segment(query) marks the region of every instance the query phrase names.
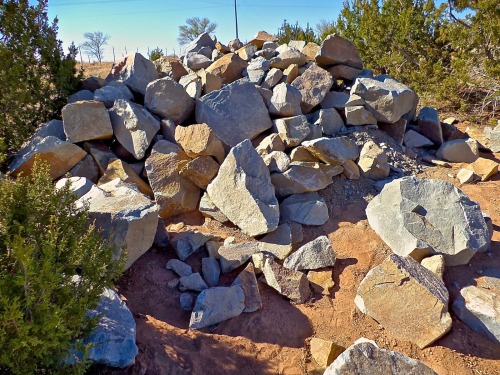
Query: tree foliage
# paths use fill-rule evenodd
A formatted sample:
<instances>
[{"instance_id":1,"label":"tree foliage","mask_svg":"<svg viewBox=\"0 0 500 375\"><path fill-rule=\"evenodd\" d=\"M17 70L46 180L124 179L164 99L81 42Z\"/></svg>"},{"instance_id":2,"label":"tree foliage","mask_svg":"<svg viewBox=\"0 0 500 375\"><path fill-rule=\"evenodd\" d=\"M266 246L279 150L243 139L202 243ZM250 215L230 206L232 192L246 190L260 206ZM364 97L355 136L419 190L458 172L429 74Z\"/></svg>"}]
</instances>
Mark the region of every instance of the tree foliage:
<instances>
[{"instance_id":1,"label":"tree foliage","mask_svg":"<svg viewBox=\"0 0 500 375\"><path fill-rule=\"evenodd\" d=\"M75 205L75 198L68 185L55 191L47 165L36 164L31 176L19 178L15 181L7 179L0 182L0 373L30 374L42 371L68 373L79 370L62 365L72 344L81 345L82 335L90 333L97 321L87 316L87 309L97 307L103 287L110 285L111 279L117 276L122 263L112 260L113 250L93 227L87 227L88 213Z\"/></svg>"},{"instance_id":2,"label":"tree foliage","mask_svg":"<svg viewBox=\"0 0 500 375\"><path fill-rule=\"evenodd\" d=\"M161 48L157 47L156 48L150 51L149 54L149 59L150 61L154 61L162 57L163 55L163 51Z\"/></svg>"},{"instance_id":3,"label":"tree foliage","mask_svg":"<svg viewBox=\"0 0 500 375\"><path fill-rule=\"evenodd\" d=\"M96 31L94 32L88 32L84 33L85 42L81 44L81 47L87 55L94 57L100 64L104 56L104 46L107 45L110 38L110 36L100 31Z\"/></svg>"},{"instance_id":4,"label":"tree foliage","mask_svg":"<svg viewBox=\"0 0 500 375\"><path fill-rule=\"evenodd\" d=\"M76 74L74 57L70 54L65 55L62 49L61 41L57 39L57 18L50 24L46 14L47 0L40 0L32 5L26 0L17 1L7 0L0 2L0 68L0 137L3 141L7 150L11 152L19 147L35 129L37 125L54 117L66 102L67 96L75 91L79 80Z\"/></svg>"},{"instance_id":5,"label":"tree foliage","mask_svg":"<svg viewBox=\"0 0 500 375\"><path fill-rule=\"evenodd\" d=\"M180 45L185 45L194 40L196 37L205 32L210 34L214 32L217 26L217 24L210 21L208 18L193 17L186 20L186 25L179 26L179 36L177 40Z\"/></svg>"},{"instance_id":6,"label":"tree foliage","mask_svg":"<svg viewBox=\"0 0 500 375\"><path fill-rule=\"evenodd\" d=\"M277 35L279 44L287 43L293 40L309 42L316 42L317 40L316 36L313 29L308 25L304 28L300 27L297 21L295 25L288 24L287 20L284 20L283 23L279 29Z\"/></svg>"}]
</instances>

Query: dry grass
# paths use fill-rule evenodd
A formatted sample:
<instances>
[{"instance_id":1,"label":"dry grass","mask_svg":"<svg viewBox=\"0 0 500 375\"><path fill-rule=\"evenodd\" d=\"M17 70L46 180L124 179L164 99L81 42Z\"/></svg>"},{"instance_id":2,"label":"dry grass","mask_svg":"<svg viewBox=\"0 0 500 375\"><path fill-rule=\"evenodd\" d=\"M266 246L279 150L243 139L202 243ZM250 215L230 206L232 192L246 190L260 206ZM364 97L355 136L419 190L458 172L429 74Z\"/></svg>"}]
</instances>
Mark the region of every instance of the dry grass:
<instances>
[{"instance_id":1,"label":"dry grass","mask_svg":"<svg viewBox=\"0 0 500 375\"><path fill-rule=\"evenodd\" d=\"M83 65L79 63L77 65L77 69L83 68L83 74L84 78L92 76L99 77L104 79L110 71L113 64L112 62L92 63L85 63L84 61Z\"/></svg>"}]
</instances>

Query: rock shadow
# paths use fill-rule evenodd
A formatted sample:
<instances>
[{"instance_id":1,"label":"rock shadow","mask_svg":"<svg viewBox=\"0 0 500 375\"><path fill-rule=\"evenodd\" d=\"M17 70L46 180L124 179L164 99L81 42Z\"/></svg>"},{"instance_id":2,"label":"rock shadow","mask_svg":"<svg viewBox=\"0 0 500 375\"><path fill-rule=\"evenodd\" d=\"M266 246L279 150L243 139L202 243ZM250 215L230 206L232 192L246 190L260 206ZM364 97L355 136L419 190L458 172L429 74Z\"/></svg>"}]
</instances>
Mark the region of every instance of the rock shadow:
<instances>
[{"instance_id":1,"label":"rock shadow","mask_svg":"<svg viewBox=\"0 0 500 375\"><path fill-rule=\"evenodd\" d=\"M334 287L331 292L330 296L333 300L335 298L335 294L340 291L341 287L340 282L340 276L346 267L354 265L358 263L358 260L355 258L345 258L343 259L337 259L333 268L333 280L335 284Z\"/></svg>"}]
</instances>

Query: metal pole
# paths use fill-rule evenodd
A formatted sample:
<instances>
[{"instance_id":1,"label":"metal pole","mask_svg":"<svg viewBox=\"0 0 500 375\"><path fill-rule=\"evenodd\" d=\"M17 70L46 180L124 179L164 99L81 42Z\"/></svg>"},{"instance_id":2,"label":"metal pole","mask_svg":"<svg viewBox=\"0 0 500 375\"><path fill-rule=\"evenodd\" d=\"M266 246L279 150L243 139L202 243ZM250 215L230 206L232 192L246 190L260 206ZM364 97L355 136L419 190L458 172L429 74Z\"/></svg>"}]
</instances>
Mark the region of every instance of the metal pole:
<instances>
[{"instance_id":1,"label":"metal pole","mask_svg":"<svg viewBox=\"0 0 500 375\"><path fill-rule=\"evenodd\" d=\"M236 0L234 0L234 6L235 18L236 34L236 39L239 39L238 34L238 26L237 9L237 5Z\"/></svg>"},{"instance_id":2,"label":"metal pole","mask_svg":"<svg viewBox=\"0 0 500 375\"><path fill-rule=\"evenodd\" d=\"M114 46L112 47L113 53L113 62L115 62L115 53Z\"/></svg>"}]
</instances>

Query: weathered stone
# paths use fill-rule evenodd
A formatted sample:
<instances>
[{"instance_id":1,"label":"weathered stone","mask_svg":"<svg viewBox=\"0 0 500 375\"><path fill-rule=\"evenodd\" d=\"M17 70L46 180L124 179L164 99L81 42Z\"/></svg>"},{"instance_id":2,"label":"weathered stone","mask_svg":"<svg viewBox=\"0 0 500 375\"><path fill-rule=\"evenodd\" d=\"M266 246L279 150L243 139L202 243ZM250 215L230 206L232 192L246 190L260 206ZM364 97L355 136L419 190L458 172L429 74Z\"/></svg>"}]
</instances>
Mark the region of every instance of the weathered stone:
<instances>
[{"instance_id":1,"label":"weathered stone","mask_svg":"<svg viewBox=\"0 0 500 375\"><path fill-rule=\"evenodd\" d=\"M358 163L362 175L366 178L374 179L375 180L384 179L388 177L390 173L390 167L388 163L388 159L387 155L384 150L371 140L364 144L362 149L360 153L360 157Z\"/></svg>"},{"instance_id":2,"label":"weathered stone","mask_svg":"<svg viewBox=\"0 0 500 375\"><path fill-rule=\"evenodd\" d=\"M495 161L480 157L466 168L473 171L476 175L480 177L481 181L485 181L497 173L499 169L499 164Z\"/></svg>"},{"instance_id":3,"label":"weathered stone","mask_svg":"<svg viewBox=\"0 0 500 375\"><path fill-rule=\"evenodd\" d=\"M275 173L271 175L271 181L275 188L276 196L280 199L293 194L297 194L309 192L318 191L323 189L332 183L332 178L321 169L318 163L309 163L310 165L291 165L287 171L283 173Z\"/></svg>"},{"instance_id":4,"label":"weathered stone","mask_svg":"<svg viewBox=\"0 0 500 375\"><path fill-rule=\"evenodd\" d=\"M205 190L210 182L214 179L217 174L219 169L219 165L212 157L208 156L200 156L189 162L179 171L179 175L189 180L201 189Z\"/></svg>"},{"instance_id":5,"label":"weathered stone","mask_svg":"<svg viewBox=\"0 0 500 375\"><path fill-rule=\"evenodd\" d=\"M291 117L285 118L281 118L273 121L273 130L278 133L286 147L294 147L299 145L306 137L310 132L310 128L306 116L302 115Z\"/></svg>"},{"instance_id":6,"label":"weathered stone","mask_svg":"<svg viewBox=\"0 0 500 375\"><path fill-rule=\"evenodd\" d=\"M500 344L500 273L498 269L491 269L484 272L485 276L480 277L476 281L477 286L470 285L461 289L458 298L453 302L452 307L453 312L466 324L472 329L480 333L485 337L497 344Z\"/></svg>"},{"instance_id":7,"label":"weathered stone","mask_svg":"<svg viewBox=\"0 0 500 375\"><path fill-rule=\"evenodd\" d=\"M243 311L248 313L256 311L262 308L262 302L256 277L254 271L253 265L250 262L245 269L243 269L234 281L232 285L233 286L235 285L241 287L244 293L245 299L245 307Z\"/></svg>"},{"instance_id":8,"label":"weathered stone","mask_svg":"<svg viewBox=\"0 0 500 375\"><path fill-rule=\"evenodd\" d=\"M271 99L273 95L273 93L271 90L265 89L259 86L255 86L259 92L259 93L261 96L267 109L269 109L269 108L271 104Z\"/></svg>"},{"instance_id":9,"label":"weathered stone","mask_svg":"<svg viewBox=\"0 0 500 375\"><path fill-rule=\"evenodd\" d=\"M101 229L103 238L111 238L109 243L115 250L115 257L119 256L125 245L127 252L127 258L124 266L124 270L128 269L134 262L152 246L157 229L158 211L157 205L144 195L124 185L121 190L122 194L117 196L108 196L102 192L102 190L96 187L96 192L90 191L76 202L81 202L88 201L89 207L89 222L94 222L97 228Z\"/></svg>"},{"instance_id":10,"label":"weathered stone","mask_svg":"<svg viewBox=\"0 0 500 375\"><path fill-rule=\"evenodd\" d=\"M442 280L410 257L402 257L392 253L381 265L374 268L368 273L359 286L355 301L356 306L364 313L376 320L392 335L401 339L411 341L421 348L424 348L443 336L450 330L452 321L448 311L449 294Z\"/></svg>"},{"instance_id":11,"label":"weathered stone","mask_svg":"<svg viewBox=\"0 0 500 375\"><path fill-rule=\"evenodd\" d=\"M270 286L284 296L297 303L303 303L309 299L311 295L311 291L309 287L309 283L305 274L301 272L288 269L283 267L277 263L271 258L266 258L263 269L262 269L264 276L264 281Z\"/></svg>"},{"instance_id":12,"label":"weathered stone","mask_svg":"<svg viewBox=\"0 0 500 375\"><path fill-rule=\"evenodd\" d=\"M316 65L312 65L300 76L295 79L291 84L300 91L302 96L301 107L303 113L308 113L316 106L321 103L329 91L333 84L333 80L330 74L325 70Z\"/></svg>"},{"instance_id":13,"label":"weathered stone","mask_svg":"<svg viewBox=\"0 0 500 375\"><path fill-rule=\"evenodd\" d=\"M254 44L258 49L262 48L265 42L274 42L278 40L279 39L275 36L264 31L259 31L249 43Z\"/></svg>"},{"instance_id":14,"label":"weathered stone","mask_svg":"<svg viewBox=\"0 0 500 375\"><path fill-rule=\"evenodd\" d=\"M175 138L175 133L177 125L171 120L167 118L161 120L160 125L160 130L161 134L164 138L166 140L173 143L176 143Z\"/></svg>"},{"instance_id":15,"label":"weathered stone","mask_svg":"<svg viewBox=\"0 0 500 375\"><path fill-rule=\"evenodd\" d=\"M319 138L323 137L323 130L321 126L320 125L308 123L310 130L309 134L308 134L304 140L308 141L309 140L319 139Z\"/></svg>"},{"instance_id":16,"label":"weathered stone","mask_svg":"<svg viewBox=\"0 0 500 375\"><path fill-rule=\"evenodd\" d=\"M313 42L308 42L301 50L302 53L308 57L306 58L310 61L314 61L317 54L320 48L321 47L317 44Z\"/></svg>"},{"instance_id":17,"label":"weathered stone","mask_svg":"<svg viewBox=\"0 0 500 375\"><path fill-rule=\"evenodd\" d=\"M402 145L404 138L408 121L402 117L401 119L394 123L378 122L378 126L380 130L384 131L386 133L395 140L398 144Z\"/></svg>"},{"instance_id":18,"label":"weathered stone","mask_svg":"<svg viewBox=\"0 0 500 375\"><path fill-rule=\"evenodd\" d=\"M346 105L349 100L350 96L343 92L331 91L327 93L327 94L323 100L320 104L320 105L322 109L334 108L338 110L342 110L343 111L346 106Z\"/></svg>"},{"instance_id":19,"label":"weathered stone","mask_svg":"<svg viewBox=\"0 0 500 375\"><path fill-rule=\"evenodd\" d=\"M228 47L230 51L230 52L234 52L243 47L243 43L238 39L233 39L228 43Z\"/></svg>"},{"instance_id":20,"label":"weathered stone","mask_svg":"<svg viewBox=\"0 0 500 375\"><path fill-rule=\"evenodd\" d=\"M184 87L184 89L189 96L193 99L197 100L200 96L201 98L202 90L202 84L201 80L196 73L192 73L182 77L179 81L179 84Z\"/></svg>"},{"instance_id":21,"label":"weathered stone","mask_svg":"<svg viewBox=\"0 0 500 375\"><path fill-rule=\"evenodd\" d=\"M256 50L257 52L257 47L250 43L246 45L237 50L236 52L242 59L246 61L250 61L255 54Z\"/></svg>"},{"instance_id":22,"label":"weathered stone","mask_svg":"<svg viewBox=\"0 0 500 375\"><path fill-rule=\"evenodd\" d=\"M358 76L362 74L363 70L361 69L354 68L346 65L336 65L328 69L328 71L334 79L341 79L345 80L352 81Z\"/></svg>"},{"instance_id":23,"label":"weathered stone","mask_svg":"<svg viewBox=\"0 0 500 375\"><path fill-rule=\"evenodd\" d=\"M79 87L82 90L88 90L92 92L104 86L105 84L105 80L99 77L92 76L86 78L82 81L80 82Z\"/></svg>"},{"instance_id":24,"label":"weathered stone","mask_svg":"<svg viewBox=\"0 0 500 375\"><path fill-rule=\"evenodd\" d=\"M322 109L316 112L311 113L307 116L310 123L321 126L323 134L330 136L333 136L341 130L344 126L344 122L342 118L335 108L329 108L327 109Z\"/></svg>"},{"instance_id":25,"label":"weathered stone","mask_svg":"<svg viewBox=\"0 0 500 375\"><path fill-rule=\"evenodd\" d=\"M177 83L182 76L189 74L178 58L174 58L165 56L163 56L153 62L156 68L160 78L168 76L172 77Z\"/></svg>"},{"instance_id":26,"label":"weathered stone","mask_svg":"<svg viewBox=\"0 0 500 375\"><path fill-rule=\"evenodd\" d=\"M192 274L192 267L178 259L171 259L167 262L166 267L167 270L171 270L181 277L188 276Z\"/></svg>"},{"instance_id":27,"label":"weathered stone","mask_svg":"<svg viewBox=\"0 0 500 375\"><path fill-rule=\"evenodd\" d=\"M307 277L310 283L310 285L313 291L325 295L330 295L331 289L333 289L335 285L332 274L332 270L320 271L310 271L307 273Z\"/></svg>"},{"instance_id":28,"label":"weathered stone","mask_svg":"<svg viewBox=\"0 0 500 375\"><path fill-rule=\"evenodd\" d=\"M418 179L414 177L405 177L386 184L380 194L369 203L366 212L370 226L389 246L397 254L403 256L410 256L418 260L432 254L443 254L448 266L467 264L475 253L484 251L488 248L490 241L487 227L478 204L472 201L458 189L450 183L439 180Z\"/></svg>"},{"instance_id":29,"label":"weathered stone","mask_svg":"<svg viewBox=\"0 0 500 375\"><path fill-rule=\"evenodd\" d=\"M211 73L210 73L203 69L197 72L197 73L201 80L203 96L213 91L220 90L222 86L222 82L221 78Z\"/></svg>"},{"instance_id":30,"label":"weathered stone","mask_svg":"<svg viewBox=\"0 0 500 375\"><path fill-rule=\"evenodd\" d=\"M316 63L322 67L327 67L332 65L341 64L361 69L363 65L360 56L353 43L348 40L337 35L333 34L328 36L324 39L316 56Z\"/></svg>"},{"instance_id":31,"label":"weathered stone","mask_svg":"<svg viewBox=\"0 0 500 375\"><path fill-rule=\"evenodd\" d=\"M89 179L81 177L71 177L69 178L62 178L58 181L55 186L56 190L60 190L68 184L69 188L72 193L76 195L77 199L81 198L81 197L89 192L94 185Z\"/></svg>"},{"instance_id":32,"label":"weathered stone","mask_svg":"<svg viewBox=\"0 0 500 375\"><path fill-rule=\"evenodd\" d=\"M15 177L22 173L24 177L31 174L34 162L38 158L45 161L48 164L50 176L54 179L62 176L77 164L81 160L86 156L86 152L78 146L66 141L62 141L58 138L54 136L48 136L44 138L34 138L32 142L18 152L9 167L9 172Z\"/></svg>"},{"instance_id":33,"label":"weathered stone","mask_svg":"<svg viewBox=\"0 0 500 375\"><path fill-rule=\"evenodd\" d=\"M206 249L209 256L215 259L220 259L220 256L218 252L219 248L225 243L219 241L211 240L212 241L207 241L205 244Z\"/></svg>"},{"instance_id":34,"label":"weathered stone","mask_svg":"<svg viewBox=\"0 0 500 375\"><path fill-rule=\"evenodd\" d=\"M185 292L180 294L179 299L180 305L183 310L188 311L192 311L193 307L194 299L192 294L190 293Z\"/></svg>"},{"instance_id":35,"label":"weathered stone","mask_svg":"<svg viewBox=\"0 0 500 375\"><path fill-rule=\"evenodd\" d=\"M160 207L160 217L165 218L196 210L200 197L200 191L198 187L190 181L182 177L178 173L190 160L186 154L176 145L170 142L164 140L156 143L153 147L150 155L146 160L145 167L152 190L153 190L156 201Z\"/></svg>"},{"instance_id":36,"label":"weathered stone","mask_svg":"<svg viewBox=\"0 0 500 375\"><path fill-rule=\"evenodd\" d=\"M349 159L342 164L343 169L344 167L343 173L345 177L351 180L356 180L360 179L361 175L361 174L360 170L358 166L353 160Z\"/></svg>"},{"instance_id":37,"label":"weathered stone","mask_svg":"<svg viewBox=\"0 0 500 375\"><path fill-rule=\"evenodd\" d=\"M299 40L292 40L288 42L288 46L291 48L293 48L300 51L305 47L306 43L305 41Z\"/></svg>"},{"instance_id":38,"label":"weathered stone","mask_svg":"<svg viewBox=\"0 0 500 375\"><path fill-rule=\"evenodd\" d=\"M196 71L201 69L206 68L212 64L212 61L207 57L201 54L197 53L193 53L186 56L186 66L190 69Z\"/></svg>"},{"instance_id":39,"label":"weathered stone","mask_svg":"<svg viewBox=\"0 0 500 375\"><path fill-rule=\"evenodd\" d=\"M73 94L68 97L67 102L68 104L73 103L79 101L93 101L94 99L94 93L88 90L82 90Z\"/></svg>"},{"instance_id":40,"label":"weathered stone","mask_svg":"<svg viewBox=\"0 0 500 375\"><path fill-rule=\"evenodd\" d=\"M272 115L289 117L301 115L302 113L300 108L300 104L302 99L302 95L298 89L293 86L283 82L274 87L272 96L270 102L269 111Z\"/></svg>"},{"instance_id":41,"label":"weathered stone","mask_svg":"<svg viewBox=\"0 0 500 375\"><path fill-rule=\"evenodd\" d=\"M500 152L500 124L493 128L489 127L485 127L484 131L484 135L487 140L487 145L489 149L493 152Z\"/></svg>"},{"instance_id":42,"label":"weathered stone","mask_svg":"<svg viewBox=\"0 0 500 375\"><path fill-rule=\"evenodd\" d=\"M348 159L355 160L359 155L358 147L355 143L347 137L343 136L341 137L329 138L325 137L310 141L303 142L302 146L312 154L322 161L329 164L336 165L342 164Z\"/></svg>"},{"instance_id":43,"label":"weathered stone","mask_svg":"<svg viewBox=\"0 0 500 375\"><path fill-rule=\"evenodd\" d=\"M287 224L281 224L276 230L268 234L259 241L261 249L261 251L271 255L278 259L283 260L289 255L292 250L292 235L290 226Z\"/></svg>"},{"instance_id":44,"label":"weathered stone","mask_svg":"<svg viewBox=\"0 0 500 375\"><path fill-rule=\"evenodd\" d=\"M251 236L267 233L276 229L279 221L279 208L273 185L270 178L269 171L262 159L255 150L248 139L233 147L220 167L217 177L209 184L207 191L212 201L230 221L239 227L242 231Z\"/></svg>"},{"instance_id":45,"label":"weathered stone","mask_svg":"<svg viewBox=\"0 0 500 375\"><path fill-rule=\"evenodd\" d=\"M145 58L139 53L130 54L119 60L114 63L109 74L106 79L106 81L112 81L119 80L126 84L132 92L145 96L146 91L146 87L150 82L155 80L158 78L158 74L155 65L149 60Z\"/></svg>"},{"instance_id":46,"label":"weathered stone","mask_svg":"<svg viewBox=\"0 0 500 375\"><path fill-rule=\"evenodd\" d=\"M274 151L269 154L264 156L263 160L265 164L269 169L270 173L277 172L284 172L287 170L290 163L290 159L288 155L281 151Z\"/></svg>"},{"instance_id":47,"label":"weathered stone","mask_svg":"<svg viewBox=\"0 0 500 375\"><path fill-rule=\"evenodd\" d=\"M326 370L323 375L356 375L360 374L381 375L396 375L407 374L430 375L436 375L438 374L420 361L410 358L400 353L380 348L373 342L360 342L355 344L348 348L341 354L337 358Z\"/></svg>"},{"instance_id":48,"label":"weathered stone","mask_svg":"<svg viewBox=\"0 0 500 375\"><path fill-rule=\"evenodd\" d=\"M299 51L291 49L287 49L286 51L280 53L275 57L270 60L271 67L283 70L287 69L290 65L295 64L299 67L304 65L307 61L307 57Z\"/></svg>"},{"instance_id":49,"label":"weathered stone","mask_svg":"<svg viewBox=\"0 0 500 375\"><path fill-rule=\"evenodd\" d=\"M99 170L97 165L91 155L87 154L85 157L72 168L70 169L69 174L74 177L83 177L88 179L94 183L97 183L99 176Z\"/></svg>"},{"instance_id":50,"label":"weathered stone","mask_svg":"<svg viewBox=\"0 0 500 375\"><path fill-rule=\"evenodd\" d=\"M209 287L215 287L218 283L221 270L218 260L212 257L206 257L202 259L202 271L204 279Z\"/></svg>"},{"instance_id":51,"label":"weathered stone","mask_svg":"<svg viewBox=\"0 0 500 375\"><path fill-rule=\"evenodd\" d=\"M28 146L36 138L41 139L49 136L53 136L63 141L67 141L66 135L64 131L63 121L54 119L53 119L45 123L40 124L33 135L29 137L27 141L23 143L22 148Z\"/></svg>"},{"instance_id":52,"label":"weathered stone","mask_svg":"<svg viewBox=\"0 0 500 375\"><path fill-rule=\"evenodd\" d=\"M439 148L436 153L437 157L445 160L451 162L457 162L472 163L476 161L479 156L479 149L477 141L473 139L469 138L470 139L458 139L446 142L443 143Z\"/></svg>"},{"instance_id":53,"label":"weathered stone","mask_svg":"<svg viewBox=\"0 0 500 375\"><path fill-rule=\"evenodd\" d=\"M336 256L329 240L327 236L320 236L314 240L305 244L286 258L283 264L286 268L298 271L301 270L313 270L326 267L331 267L335 264Z\"/></svg>"},{"instance_id":54,"label":"weathered stone","mask_svg":"<svg viewBox=\"0 0 500 375\"><path fill-rule=\"evenodd\" d=\"M173 248L174 248L179 259L183 261L187 259L191 255L198 251L206 242L213 238L213 235L206 234L199 232L181 232L173 239L172 244Z\"/></svg>"},{"instance_id":55,"label":"weathered stone","mask_svg":"<svg viewBox=\"0 0 500 375\"><path fill-rule=\"evenodd\" d=\"M195 101L191 98L182 85L178 83L170 77L166 77L154 81L147 85L144 102L146 108L155 114L161 117L167 117L177 124L179 124L186 120L193 112L195 105Z\"/></svg>"},{"instance_id":56,"label":"weathered stone","mask_svg":"<svg viewBox=\"0 0 500 375\"><path fill-rule=\"evenodd\" d=\"M286 147L278 133L272 133L264 138L259 144L256 149L259 155L264 156L269 154L274 151L284 151Z\"/></svg>"},{"instance_id":57,"label":"weathered stone","mask_svg":"<svg viewBox=\"0 0 500 375\"><path fill-rule=\"evenodd\" d=\"M169 244L170 239L164 223L162 219L158 218L157 230L156 231L154 239L153 244L157 249L165 250Z\"/></svg>"},{"instance_id":58,"label":"weathered stone","mask_svg":"<svg viewBox=\"0 0 500 375\"><path fill-rule=\"evenodd\" d=\"M113 153L108 145L103 142L97 142L85 142L82 147L93 157L95 162L97 165L100 174L104 174L107 168L109 161L118 157Z\"/></svg>"},{"instance_id":59,"label":"weathered stone","mask_svg":"<svg viewBox=\"0 0 500 375\"><path fill-rule=\"evenodd\" d=\"M435 144L432 141L420 134L415 131L410 129L410 130L405 133L404 139L404 143L407 147L412 148L427 147L431 147Z\"/></svg>"},{"instance_id":60,"label":"weathered stone","mask_svg":"<svg viewBox=\"0 0 500 375\"><path fill-rule=\"evenodd\" d=\"M182 56L186 56L190 53L194 52L198 52L204 47L208 47L212 50L216 48L216 42L212 38L209 33L205 32L199 35L186 46L182 51Z\"/></svg>"},{"instance_id":61,"label":"weathered stone","mask_svg":"<svg viewBox=\"0 0 500 375\"><path fill-rule=\"evenodd\" d=\"M199 292L204 291L202 290L208 289L208 286L203 279L199 273L193 273L191 274L186 276L180 277L179 282L179 290L183 292L187 291L188 290Z\"/></svg>"},{"instance_id":62,"label":"weathered stone","mask_svg":"<svg viewBox=\"0 0 500 375\"><path fill-rule=\"evenodd\" d=\"M377 124L377 119L373 116L371 112L361 105L362 106L353 106L345 107L346 124L354 126L366 125Z\"/></svg>"},{"instance_id":63,"label":"weathered stone","mask_svg":"<svg viewBox=\"0 0 500 375\"><path fill-rule=\"evenodd\" d=\"M197 100L196 109L196 121L199 123L205 123L213 129L218 138L229 146L233 147L245 139L252 139L264 131L272 127L272 123L267 109L257 88L251 82L236 82L232 84L224 86L221 90L215 91Z\"/></svg>"},{"instance_id":64,"label":"weathered stone","mask_svg":"<svg viewBox=\"0 0 500 375\"><path fill-rule=\"evenodd\" d=\"M296 194L284 199L280 206L281 219L284 221L292 221L307 225L322 225L329 219L328 208L324 200L315 192L309 192L311 193Z\"/></svg>"},{"instance_id":65,"label":"weathered stone","mask_svg":"<svg viewBox=\"0 0 500 375\"><path fill-rule=\"evenodd\" d=\"M441 124L439 120L438 113L436 109L428 107L424 107L419 112L417 120L420 131L422 134L436 144L441 145L444 141Z\"/></svg>"},{"instance_id":66,"label":"weathered stone","mask_svg":"<svg viewBox=\"0 0 500 375\"><path fill-rule=\"evenodd\" d=\"M267 73L264 79L261 84L261 87L267 89L271 89L275 86L276 86L283 76L283 74L282 70L274 68L271 68Z\"/></svg>"},{"instance_id":67,"label":"weathered stone","mask_svg":"<svg viewBox=\"0 0 500 375\"><path fill-rule=\"evenodd\" d=\"M298 64L290 64L283 72L283 74L282 81L287 84L291 84L298 76Z\"/></svg>"},{"instance_id":68,"label":"weathered stone","mask_svg":"<svg viewBox=\"0 0 500 375\"><path fill-rule=\"evenodd\" d=\"M460 181L460 184L464 184L473 182L475 177L474 171L463 168L457 172L456 178Z\"/></svg>"},{"instance_id":69,"label":"weathered stone","mask_svg":"<svg viewBox=\"0 0 500 375\"><path fill-rule=\"evenodd\" d=\"M242 265L246 262L251 258L253 254L260 252L262 249L258 242L245 242L234 244L221 246L218 251L220 257L219 259L221 266L221 272L226 273L231 271L237 268Z\"/></svg>"},{"instance_id":70,"label":"weathered stone","mask_svg":"<svg viewBox=\"0 0 500 375\"><path fill-rule=\"evenodd\" d=\"M245 296L241 287L236 285L229 287L217 287L204 290L197 298L194 306L189 325L190 330L202 328L217 324L229 319L240 315L245 308Z\"/></svg>"},{"instance_id":71,"label":"weathered stone","mask_svg":"<svg viewBox=\"0 0 500 375\"><path fill-rule=\"evenodd\" d=\"M359 96L365 101L373 115L378 120L384 122L393 123L397 121L407 113L413 111L418 102L416 94L406 86L393 78L388 76L381 75L373 78L362 77L357 79L351 89L350 94L355 94Z\"/></svg>"},{"instance_id":72,"label":"weathered stone","mask_svg":"<svg viewBox=\"0 0 500 375\"><path fill-rule=\"evenodd\" d=\"M262 274L265 263L265 260L271 256L267 254L260 252L252 255L251 260L252 263L254 267L254 271L256 275L258 275Z\"/></svg>"},{"instance_id":73,"label":"weathered stone","mask_svg":"<svg viewBox=\"0 0 500 375\"><path fill-rule=\"evenodd\" d=\"M109 113L115 136L120 144L138 160L142 159L145 155L146 151L149 147L154 136L160 129L160 123L143 107L139 105L122 99L118 99Z\"/></svg>"},{"instance_id":74,"label":"weathered stone","mask_svg":"<svg viewBox=\"0 0 500 375\"><path fill-rule=\"evenodd\" d=\"M248 63L235 53L230 53L212 63L206 70L207 72L212 74L221 78L223 83L228 84L232 83L242 77L242 73L243 69L247 67Z\"/></svg>"},{"instance_id":75,"label":"weathered stone","mask_svg":"<svg viewBox=\"0 0 500 375\"><path fill-rule=\"evenodd\" d=\"M125 182L135 184L141 193L148 196L152 199L154 199L154 195L153 192L147 183L142 180L132 169L127 163L119 159L117 159L110 162L107 167L106 171L103 176L99 180L99 185L105 184L117 178Z\"/></svg>"},{"instance_id":76,"label":"weathered stone","mask_svg":"<svg viewBox=\"0 0 500 375\"><path fill-rule=\"evenodd\" d=\"M324 368L331 364L345 349L345 348L333 342L334 341L325 340L313 337L310 342L310 351L313 358L320 367Z\"/></svg>"},{"instance_id":77,"label":"weathered stone","mask_svg":"<svg viewBox=\"0 0 500 375\"><path fill-rule=\"evenodd\" d=\"M95 91L94 95L93 100L101 102L105 105L106 108L112 108L115 100L121 99L130 101L134 99L133 95L126 85L120 82L113 81L107 85L102 88Z\"/></svg>"},{"instance_id":78,"label":"weathered stone","mask_svg":"<svg viewBox=\"0 0 500 375\"><path fill-rule=\"evenodd\" d=\"M360 96L355 94L351 94L348 100L345 105L347 107L349 107L364 106L366 103L364 99Z\"/></svg>"},{"instance_id":79,"label":"weathered stone","mask_svg":"<svg viewBox=\"0 0 500 375\"><path fill-rule=\"evenodd\" d=\"M314 156L302 146L298 146L292 150L290 154L291 162L319 162L319 159Z\"/></svg>"},{"instance_id":80,"label":"weathered stone","mask_svg":"<svg viewBox=\"0 0 500 375\"><path fill-rule=\"evenodd\" d=\"M225 157L224 147L222 143L211 128L206 124L195 124L186 127L178 126L175 130L175 141L181 146L188 156L194 158L200 156L214 156L218 162L222 163Z\"/></svg>"},{"instance_id":81,"label":"weathered stone","mask_svg":"<svg viewBox=\"0 0 500 375\"><path fill-rule=\"evenodd\" d=\"M427 258L425 258L421 261L421 265L432 272L433 273L442 280L445 267L445 261L443 255L439 254L438 255L434 255Z\"/></svg>"},{"instance_id":82,"label":"weathered stone","mask_svg":"<svg viewBox=\"0 0 500 375\"><path fill-rule=\"evenodd\" d=\"M228 222L229 220L214 204L206 192L205 192L201 198L199 206L199 211L205 216L207 216L216 220L222 223Z\"/></svg>"},{"instance_id":83,"label":"weathered stone","mask_svg":"<svg viewBox=\"0 0 500 375\"><path fill-rule=\"evenodd\" d=\"M109 116L103 104L95 101L82 101L69 104L63 107L62 112L64 131L69 142L75 143L88 140L107 139L111 139L113 135L113 130Z\"/></svg>"},{"instance_id":84,"label":"weathered stone","mask_svg":"<svg viewBox=\"0 0 500 375\"><path fill-rule=\"evenodd\" d=\"M288 224L290 227L292 235L292 244L295 244L303 241L303 229L301 224L296 222L289 222Z\"/></svg>"}]
</instances>

